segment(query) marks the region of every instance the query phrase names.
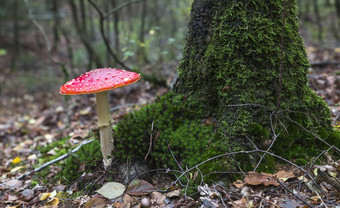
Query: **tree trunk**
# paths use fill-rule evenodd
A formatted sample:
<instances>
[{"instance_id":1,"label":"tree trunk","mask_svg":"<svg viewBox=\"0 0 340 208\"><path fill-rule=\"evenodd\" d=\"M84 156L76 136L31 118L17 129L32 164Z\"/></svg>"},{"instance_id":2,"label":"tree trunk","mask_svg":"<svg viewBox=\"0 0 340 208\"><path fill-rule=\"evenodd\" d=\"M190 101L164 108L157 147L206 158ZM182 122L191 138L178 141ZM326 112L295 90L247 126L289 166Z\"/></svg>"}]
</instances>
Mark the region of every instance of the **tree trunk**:
<instances>
[{"instance_id":1,"label":"tree trunk","mask_svg":"<svg viewBox=\"0 0 340 208\"><path fill-rule=\"evenodd\" d=\"M183 58L178 67L178 76L173 92L126 118L117 127L117 159L125 153L137 158L150 158L151 163L156 165L177 168L177 162L184 167L191 167L211 157L233 151L255 149L254 144L257 148L266 149L275 141L270 151L288 159L293 158L300 164L305 164L308 157L318 154L330 146L326 142L336 146L340 146L340 134L332 131L330 123L330 114L325 102L308 87L307 76L309 66L302 40L299 34L295 0L286 0L286 7L284 0L265 0L243 1L217 0L195 0L192 6ZM236 162L225 158L208 164L200 170L205 173L212 171L224 171L232 169L236 164L241 165L243 170L254 169L257 157L253 154L253 160L248 157L236 160ZM262 171L275 168L273 157L266 156L259 167ZM320 141L320 137L326 141Z\"/></svg>"},{"instance_id":2,"label":"tree trunk","mask_svg":"<svg viewBox=\"0 0 340 208\"><path fill-rule=\"evenodd\" d=\"M10 67L12 72L16 70L17 65L16 63L17 61L20 57L20 44L19 40L20 32L19 23L18 4L18 0L14 0L13 3L13 42L13 48Z\"/></svg>"},{"instance_id":3,"label":"tree trunk","mask_svg":"<svg viewBox=\"0 0 340 208\"><path fill-rule=\"evenodd\" d=\"M141 5L142 8L141 12L140 23L139 38L139 42L140 42L137 50L137 54L140 66L142 66L148 63L149 63L149 61L147 57L147 53L145 47L146 47L145 44L145 24L147 12L147 4L146 0L142 0Z\"/></svg>"},{"instance_id":4,"label":"tree trunk","mask_svg":"<svg viewBox=\"0 0 340 208\"><path fill-rule=\"evenodd\" d=\"M316 18L316 20L318 31L318 41L320 42L322 41L323 31L323 27L321 21L320 13L319 10L319 6L317 0L313 0L314 13Z\"/></svg>"},{"instance_id":5,"label":"tree trunk","mask_svg":"<svg viewBox=\"0 0 340 208\"><path fill-rule=\"evenodd\" d=\"M53 42L52 51L53 51L57 50L59 42L60 42L60 33L59 35L60 25L59 8L59 4L58 0L53 0L52 3L53 21L53 37L54 41Z\"/></svg>"},{"instance_id":6,"label":"tree trunk","mask_svg":"<svg viewBox=\"0 0 340 208\"><path fill-rule=\"evenodd\" d=\"M120 34L118 25L119 23L119 11L115 12L112 16L113 25L114 29L114 38L115 48L116 52L119 51L120 46L120 42L119 38ZM111 4L112 8L116 8L117 5L116 0L111 0Z\"/></svg>"},{"instance_id":7,"label":"tree trunk","mask_svg":"<svg viewBox=\"0 0 340 208\"><path fill-rule=\"evenodd\" d=\"M88 66L89 64L88 68L92 68L92 61L94 61L97 68L98 67L102 67L102 63L100 58L93 47L91 43L88 39L85 29L83 24L85 20L82 20L81 23L80 23L77 12L77 8L75 3L73 0L69 0L69 2L72 12L72 16L74 23L75 28L79 37L83 44L88 54L89 61Z\"/></svg>"}]
</instances>

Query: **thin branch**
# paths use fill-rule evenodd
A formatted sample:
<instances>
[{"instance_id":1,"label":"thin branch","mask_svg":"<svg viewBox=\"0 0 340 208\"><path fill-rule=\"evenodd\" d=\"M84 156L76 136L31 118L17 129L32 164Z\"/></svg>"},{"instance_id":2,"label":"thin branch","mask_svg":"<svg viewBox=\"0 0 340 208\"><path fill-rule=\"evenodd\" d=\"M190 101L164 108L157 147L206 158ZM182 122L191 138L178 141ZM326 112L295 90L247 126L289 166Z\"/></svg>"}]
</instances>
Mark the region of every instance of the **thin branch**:
<instances>
[{"instance_id":1,"label":"thin branch","mask_svg":"<svg viewBox=\"0 0 340 208\"><path fill-rule=\"evenodd\" d=\"M44 168L52 164L64 159L69 156L78 151L82 146L90 143L94 141L96 139L89 139L91 140L86 140L81 143L75 148L67 153L51 161L50 161L35 169L16 178L18 180L25 178L25 177L34 173L38 172Z\"/></svg>"},{"instance_id":2,"label":"thin branch","mask_svg":"<svg viewBox=\"0 0 340 208\"><path fill-rule=\"evenodd\" d=\"M118 58L111 48L109 39L106 37L104 29L104 22L105 18L103 13L99 8L92 0L88 0L88 1L95 9L98 13L100 17L100 32L103 39L105 43L107 50L114 60L119 64L126 69L130 71L134 71L131 68L126 65L121 61Z\"/></svg>"},{"instance_id":3,"label":"thin branch","mask_svg":"<svg viewBox=\"0 0 340 208\"><path fill-rule=\"evenodd\" d=\"M277 99L276 110L277 112L280 108L281 96L282 91L282 87L283 69L283 65L284 47L284 43L285 27L286 9L286 0L284 0L284 7L282 21L282 26L281 43L281 59L279 75L279 81L278 92Z\"/></svg>"},{"instance_id":4,"label":"thin branch","mask_svg":"<svg viewBox=\"0 0 340 208\"><path fill-rule=\"evenodd\" d=\"M287 187L279 180L277 180L284 189L294 196L294 197L302 202L307 205L307 206L312 208L313 206L311 205L303 199L297 195L295 194Z\"/></svg>"},{"instance_id":5,"label":"thin branch","mask_svg":"<svg viewBox=\"0 0 340 208\"><path fill-rule=\"evenodd\" d=\"M271 127L273 134L274 135L273 140L270 145L267 149L266 151L268 152L272 147L276 140L280 134L276 134L273 124L272 117L273 114L271 114L270 117L270 121ZM255 168L254 169L255 172L256 170L261 163L263 159L266 155L266 153L264 153L260 158L260 159L257 164Z\"/></svg>"},{"instance_id":6,"label":"thin branch","mask_svg":"<svg viewBox=\"0 0 340 208\"><path fill-rule=\"evenodd\" d=\"M289 116L284 115L282 115L290 121L296 124L297 125L302 129L313 136L320 141L333 149L335 149L338 153L339 155L340 153L340 149L334 146L329 144L329 143L322 139L318 136L304 127L302 125L288 117Z\"/></svg>"},{"instance_id":7,"label":"thin branch","mask_svg":"<svg viewBox=\"0 0 340 208\"><path fill-rule=\"evenodd\" d=\"M182 172L183 173L184 171L180 164L179 164L177 160L173 154L171 149L170 146L171 145L168 145L168 149L169 149L171 155L175 161L177 165L180 169ZM186 176L187 182L185 190L185 199L187 196L187 191L189 183L189 179L187 175L185 174L184 173L185 178ZM182 177L178 178L179 179Z\"/></svg>"},{"instance_id":8,"label":"thin branch","mask_svg":"<svg viewBox=\"0 0 340 208\"><path fill-rule=\"evenodd\" d=\"M150 139L148 152L146 154L144 158L144 160L146 160L151 150L153 141L153 137L152 134L153 136L154 121L153 122L152 120L151 129Z\"/></svg>"},{"instance_id":9,"label":"thin branch","mask_svg":"<svg viewBox=\"0 0 340 208\"><path fill-rule=\"evenodd\" d=\"M103 15L104 20L105 19L114 13L127 6L133 3L136 3L142 0L131 0L127 2L125 2L119 5Z\"/></svg>"}]
</instances>

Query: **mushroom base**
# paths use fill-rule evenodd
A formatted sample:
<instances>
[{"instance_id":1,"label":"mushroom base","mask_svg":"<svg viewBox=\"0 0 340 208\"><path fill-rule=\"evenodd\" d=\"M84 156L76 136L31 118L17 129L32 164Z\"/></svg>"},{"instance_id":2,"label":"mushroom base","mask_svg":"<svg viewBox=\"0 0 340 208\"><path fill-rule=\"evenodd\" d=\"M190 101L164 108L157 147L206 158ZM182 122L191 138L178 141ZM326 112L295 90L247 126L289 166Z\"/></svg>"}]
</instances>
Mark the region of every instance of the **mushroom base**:
<instances>
[{"instance_id":1,"label":"mushroom base","mask_svg":"<svg viewBox=\"0 0 340 208\"><path fill-rule=\"evenodd\" d=\"M111 163L112 161L112 152L114 148L113 143L112 131L111 120L111 116L108 99L108 95L107 91L102 92L96 93L97 110L98 118L98 127L100 131L100 135L101 149L103 157L104 168L106 169Z\"/></svg>"}]
</instances>

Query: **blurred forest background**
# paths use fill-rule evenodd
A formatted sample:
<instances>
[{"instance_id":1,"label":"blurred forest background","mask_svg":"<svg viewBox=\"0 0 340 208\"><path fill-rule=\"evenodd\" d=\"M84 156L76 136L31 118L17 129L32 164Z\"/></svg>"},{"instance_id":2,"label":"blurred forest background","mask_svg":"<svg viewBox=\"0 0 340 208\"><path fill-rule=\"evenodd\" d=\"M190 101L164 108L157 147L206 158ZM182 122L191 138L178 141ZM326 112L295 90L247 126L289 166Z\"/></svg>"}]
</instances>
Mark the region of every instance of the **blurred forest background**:
<instances>
[{"instance_id":1,"label":"blurred forest background","mask_svg":"<svg viewBox=\"0 0 340 208\"><path fill-rule=\"evenodd\" d=\"M185 41L186 25L190 15L190 9L192 0L61 0L0 0L0 84L1 106L20 106L24 100L33 100L32 95L43 92L51 92L53 97L57 96L59 87L65 81L91 69L108 66L132 70L150 75L149 79L151 83L163 76L169 87L176 73L176 65L181 58ZM301 27L301 33L305 41L307 52L313 67L320 67L329 66L333 69L339 69L340 47L340 0L297 0ZM329 104L338 102L338 98L327 98L328 95L322 95ZM317 90L320 80L315 83L311 82L312 87Z\"/></svg>"}]
</instances>

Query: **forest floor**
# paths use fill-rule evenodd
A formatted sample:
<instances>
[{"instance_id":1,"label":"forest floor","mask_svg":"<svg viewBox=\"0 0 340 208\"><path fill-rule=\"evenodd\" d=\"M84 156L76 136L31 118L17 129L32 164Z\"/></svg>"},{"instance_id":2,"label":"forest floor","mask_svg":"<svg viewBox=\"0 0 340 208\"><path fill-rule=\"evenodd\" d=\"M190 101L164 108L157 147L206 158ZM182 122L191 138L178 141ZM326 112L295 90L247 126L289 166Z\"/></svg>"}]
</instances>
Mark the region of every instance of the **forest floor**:
<instances>
[{"instance_id":1,"label":"forest floor","mask_svg":"<svg viewBox=\"0 0 340 208\"><path fill-rule=\"evenodd\" d=\"M324 152L325 163L321 165L310 164L302 168L307 171L313 177L317 178L317 173L326 173L328 177L319 183L319 188L314 188L312 179L303 174L300 170L290 164L278 166L275 174L249 172L244 174L243 180L238 180L228 185L218 183L198 186L194 195L186 195L185 186L171 184L177 179L163 170L147 177L136 178L133 182L125 180L118 172L112 177L108 171L103 170L100 160L91 174L85 173L69 185L65 185L55 178L60 168L56 162L44 168L50 170L46 178L49 183L35 177L38 172L33 170L41 165L41 158L48 158L57 154L56 149L52 149L45 154L41 154L38 147L49 145L64 138L69 137L67 144L74 148L88 138L89 132L95 129L97 122L94 95L71 96L69 100L65 102L58 91L59 86L51 86L45 75L46 71L42 61L40 69L29 71L18 71L12 74L7 67L0 75L0 81L7 81L1 86L0 116L0 207L150 207L305 207L340 207L339 179L340 173L340 160L336 160ZM307 52L313 67L309 75L310 86L328 103L332 113L332 121L335 128L340 128L340 48L332 49L321 49L314 47L308 47ZM148 82L141 80L136 84L110 92L113 119L116 123L125 115L153 101L157 96L168 92L169 88L157 88ZM115 190L116 195L109 197L105 195L106 190L98 192L88 191L81 184L89 184L94 181L102 187L105 183L111 190ZM176 62L166 67L168 83L172 83L174 72L168 69L175 68ZM40 77L45 77L35 85L29 80L24 80L28 75L33 79ZM5 65L6 58L0 58L0 65ZM29 171L34 171L25 177L18 178Z\"/></svg>"}]
</instances>

